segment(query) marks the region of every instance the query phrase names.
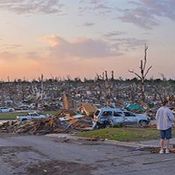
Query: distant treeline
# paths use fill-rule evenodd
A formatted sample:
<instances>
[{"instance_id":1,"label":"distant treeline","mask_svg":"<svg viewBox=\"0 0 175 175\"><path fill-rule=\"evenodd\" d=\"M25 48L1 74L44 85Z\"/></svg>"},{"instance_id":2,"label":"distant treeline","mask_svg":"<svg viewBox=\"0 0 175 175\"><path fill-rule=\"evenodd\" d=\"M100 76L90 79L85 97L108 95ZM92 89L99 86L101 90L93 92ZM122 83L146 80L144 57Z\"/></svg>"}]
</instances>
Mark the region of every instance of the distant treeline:
<instances>
[{"instance_id":1,"label":"distant treeline","mask_svg":"<svg viewBox=\"0 0 175 175\"><path fill-rule=\"evenodd\" d=\"M81 79L82 78L73 78L63 79L65 78L61 79L56 78L50 79L52 78L47 79L47 78L42 80L42 79L25 80L23 79L17 79L10 81L5 81L1 80L0 83L32 83L43 82L47 83L46 82L50 83L59 82L73 82L71 83L76 82L74 83L79 82L96 82L105 81L122 82L126 82L137 83L141 81L137 78L128 79L128 78L125 79L121 77L120 78L114 79L106 79L101 78L97 79L98 78L93 79L89 79L85 78ZM149 83L162 83L160 82L164 83L166 82L169 83L173 83L174 85L175 81L174 79L164 79L158 78L154 79L152 78L150 79L145 79L145 84L146 82Z\"/></svg>"}]
</instances>

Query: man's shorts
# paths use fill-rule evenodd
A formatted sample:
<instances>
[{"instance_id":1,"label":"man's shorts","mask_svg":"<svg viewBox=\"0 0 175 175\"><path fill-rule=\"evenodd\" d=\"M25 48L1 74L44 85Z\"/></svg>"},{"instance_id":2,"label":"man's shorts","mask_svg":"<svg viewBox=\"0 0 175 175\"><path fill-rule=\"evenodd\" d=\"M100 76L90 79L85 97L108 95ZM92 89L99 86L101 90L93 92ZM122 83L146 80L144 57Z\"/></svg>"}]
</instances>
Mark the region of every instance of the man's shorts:
<instances>
[{"instance_id":1,"label":"man's shorts","mask_svg":"<svg viewBox=\"0 0 175 175\"><path fill-rule=\"evenodd\" d=\"M172 129L170 128L166 130L160 130L160 138L163 139L171 139L172 137Z\"/></svg>"}]
</instances>

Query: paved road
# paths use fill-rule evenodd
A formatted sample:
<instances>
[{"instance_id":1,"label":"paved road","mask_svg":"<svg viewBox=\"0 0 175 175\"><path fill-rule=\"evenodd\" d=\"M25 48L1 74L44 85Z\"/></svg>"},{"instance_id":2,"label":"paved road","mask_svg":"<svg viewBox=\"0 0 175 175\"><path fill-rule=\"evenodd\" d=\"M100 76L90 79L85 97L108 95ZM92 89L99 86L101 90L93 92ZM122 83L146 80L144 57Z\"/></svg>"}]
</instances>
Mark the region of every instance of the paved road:
<instances>
[{"instance_id":1,"label":"paved road","mask_svg":"<svg viewBox=\"0 0 175 175\"><path fill-rule=\"evenodd\" d=\"M174 166L175 162L175 154L166 154L162 155L158 154L153 154L148 151L139 150L135 148L129 147L118 146L114 144L105 144L102 142L90 141L78 140L74 140L66 138L59 138L44 136L0 136L0 175L10 175L14 174L33 175L92 175L121 175L149 175L147 174L156 175L175 175L175 170Z\"/></svg>"}]
</instances>

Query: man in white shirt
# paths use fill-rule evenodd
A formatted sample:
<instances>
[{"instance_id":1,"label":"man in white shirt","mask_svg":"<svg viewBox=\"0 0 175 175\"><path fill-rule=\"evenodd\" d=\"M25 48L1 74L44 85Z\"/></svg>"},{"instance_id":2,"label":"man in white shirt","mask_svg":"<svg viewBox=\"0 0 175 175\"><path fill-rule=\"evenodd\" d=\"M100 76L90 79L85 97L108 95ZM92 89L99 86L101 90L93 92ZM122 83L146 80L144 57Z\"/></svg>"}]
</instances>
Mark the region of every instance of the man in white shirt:
<instances>
[{"instance_id":1,"label":"man in white shirt","mask_svg":"<svg viewBox=\"0 0 175 175\"><path fill-rule=\"evenodd\" d=\"M160 130L160 154L164 153L164 146L166 145L165 153L169 153L169 141L172 137L172 127L175 119L173 114L171 110L167 107L168 102L169 101L165 100L164 99L163 106L159 108L156 114L157 129Z\"/></svg>"}]
</instances>

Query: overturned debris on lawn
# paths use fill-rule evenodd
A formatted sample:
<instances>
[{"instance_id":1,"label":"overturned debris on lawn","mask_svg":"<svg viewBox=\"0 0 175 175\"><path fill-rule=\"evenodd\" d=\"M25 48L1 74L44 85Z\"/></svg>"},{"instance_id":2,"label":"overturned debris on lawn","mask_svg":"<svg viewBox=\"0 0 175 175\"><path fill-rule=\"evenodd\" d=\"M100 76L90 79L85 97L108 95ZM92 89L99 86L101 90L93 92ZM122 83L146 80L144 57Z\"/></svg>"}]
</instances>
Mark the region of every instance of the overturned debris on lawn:
<instances>
[{"instance_id":1,"label":"overturned debris on lawn","mask_svg":"<svg viewBox=\"0 0 175 175\"><path fill-rule=\"evenodd\" d=\"M87 116L79 114L76 114L72 116L68 115L64 116L66 117L60 117L59 120L61 121L62 125L64 125L66 129L72 129L81 130L85 130L85 128L87 128L91 126L92 126L92 122L91 118L90 118Z\"/></svg>"},{"instance_id":2,"label":"overturned debris on lawn","mask_svg":"<svg viewBox=\"0 0 175 175\"><path fill-rule=\"evenodd\" d=\"M9 122L9 121L5 123L0 126L0 132L3 133L9 133L26 134L24 133L31 134L45 134L55 132L53 133L58 133L63 131L64 129L59 122L58 119L54 118L55 117L51 117L46 119L32 120L23 123L17 122L19 121Z\"/></svg>"},{"instance_id":3,"label":"overturned debris on lawn","mask_svg":"<svg viewBox=\"0 0 175 175\"><path fill-rule=\"evenodd\" d=\"M91 119L88 117L82 116L81 118L77 118L75 114L75 116L70 116L69 119L64 120L64 121L59 119L60 114L59 116L54 116L47 118L31 120L27 121L22 123L18 121L8 121L0 125L0 133L10 133L23 134L42 135L52 133L57 133L72 132L76 130L85 130L86 127L90 127L92 122L91 123ZM62 112L61 115L62 116L63 116Z\"/></svg>"}]
</instances>

